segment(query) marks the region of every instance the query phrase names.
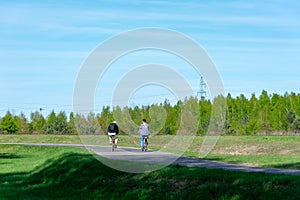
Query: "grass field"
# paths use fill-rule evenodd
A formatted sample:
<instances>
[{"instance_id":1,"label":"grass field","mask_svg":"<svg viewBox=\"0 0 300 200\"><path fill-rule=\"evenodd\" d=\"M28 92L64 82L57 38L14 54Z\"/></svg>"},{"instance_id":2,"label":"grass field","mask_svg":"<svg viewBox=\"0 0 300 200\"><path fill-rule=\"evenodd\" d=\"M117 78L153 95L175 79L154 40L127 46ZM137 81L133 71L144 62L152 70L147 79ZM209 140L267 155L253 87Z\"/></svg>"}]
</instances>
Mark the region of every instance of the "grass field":
<instances>
[{"instance_id":1,"label":"grass field","mask_svg":"<svg viewBox=\"0 0 300 200\"><path fill-rule=\"evenodd\" d=\"M114 170L104 165L84 149L69 147L51 147L1 144L0 149L0 199L299 199L300 193L300 176L277 175L258 173L245 173L211 169L179 167L178 166L168 167L150 173L138 174L132 174Z\"/></svg>"},{"instance_id":2,"label":"grass field","mask_svg":"<svg viewBox=\"0 0 300 200\"><path fill-rule=\"evenodd\" d=\"M205 158L206 159L228 162L254 166L300 169L300 136L221 136L214 148ZM108 140L107 136L84 136L52 135L0 135L0 142L5 143L49 143L72 144L80 144L84 141L84 144L101 145L108 145ZM204 137L195 137L193 142L184 154L185 156L198 157L199 155L199 150L204 139ZM172 136L156 136L150 138L150 148L156 150L160 150L162 146L169 142ZM139 147L139 137L120 136L119 143L120 146L124 146Z\"/></svg>"}]
</instances>

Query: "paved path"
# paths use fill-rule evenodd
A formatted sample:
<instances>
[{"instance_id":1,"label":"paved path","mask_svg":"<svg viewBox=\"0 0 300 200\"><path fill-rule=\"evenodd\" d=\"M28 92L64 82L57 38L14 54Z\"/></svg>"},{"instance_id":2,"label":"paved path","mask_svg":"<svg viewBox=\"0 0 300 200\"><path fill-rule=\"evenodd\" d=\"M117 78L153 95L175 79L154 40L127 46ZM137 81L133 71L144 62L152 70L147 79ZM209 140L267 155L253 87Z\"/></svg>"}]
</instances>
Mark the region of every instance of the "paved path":
<instances>
[{"instance_id":1,"label":"paved path","mask_svg":"<svg viewBox=\"0 0 300 200\"><path fill-rule=\"evenodd\" d=\"M119 148L116 152L111 152L111 148L109 147L90 146L89 148L98 154L114 159L123 160L128 160L138 162L142 162L154 164L158 164L169 165L169 164L176 165L192 167L201 167L219 169L231 170L247 172L258 172L278 174L300 175L300 170L288 169L272 168L268 168L249 166L227 163L223 162L206 160L198 158L194 158L182 156L179 156L174 154L156 151L141 152L141 149L131 148Z\"/></svg>"},{"instance_id":2,"label":"paved path","mask_svg":"<svg viewBox=\"0 0 300 200\"><path fill-rule=\"evenodd\" d=\"M119 147L112 152L110 146L85 145L63 144L38 144L16 143L19 144L29 145L48 146L69 146L81 148L86 148L91 150L97 154L115 161L131 161L151 165L158 165L162 166L171 165L176 165L192 167L201 167L219 169L240 171L247 172L257 172L279 174L296 175L300 175L300 170L289 169L269 168L239 165L216 161L211 161L198 158L192 158L173 154L164 152L154 151L150 150L146 152L142 152L140 149L127 147ZM9 144L7 143L0 143L1 144Z\"/></svg>"}]
</instances>

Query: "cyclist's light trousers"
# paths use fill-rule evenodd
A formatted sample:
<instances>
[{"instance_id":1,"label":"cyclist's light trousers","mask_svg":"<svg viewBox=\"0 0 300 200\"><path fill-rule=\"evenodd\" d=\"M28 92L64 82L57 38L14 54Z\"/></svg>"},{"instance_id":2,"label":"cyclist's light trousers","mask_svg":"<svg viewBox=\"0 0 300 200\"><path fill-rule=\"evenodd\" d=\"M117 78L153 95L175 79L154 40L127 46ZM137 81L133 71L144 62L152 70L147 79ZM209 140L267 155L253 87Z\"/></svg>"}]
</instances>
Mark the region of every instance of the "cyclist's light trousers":
<instances>
[{"instance_id":1,"label":"cyclist's light trousers","mask_svg":"<svg viewBox=\"0 0 300 200\"><path fill-rule=\"evenodd\" d=\"M118 138L115 138L115 144L119 143L118 142ZM112 142L112 141L111 137L109 137L110 145Z\"/></svg>"}]
</instances>

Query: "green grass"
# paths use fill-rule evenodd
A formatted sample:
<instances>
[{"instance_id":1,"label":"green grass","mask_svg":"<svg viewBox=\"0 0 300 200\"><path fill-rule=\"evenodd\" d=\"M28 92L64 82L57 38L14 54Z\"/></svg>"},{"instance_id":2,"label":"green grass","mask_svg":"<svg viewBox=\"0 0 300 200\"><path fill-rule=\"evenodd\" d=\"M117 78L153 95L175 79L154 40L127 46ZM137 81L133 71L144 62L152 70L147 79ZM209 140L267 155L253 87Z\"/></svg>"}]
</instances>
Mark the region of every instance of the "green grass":
<instances>
[{"instance_id":1,"label":"green grass","mask_svg":"<svg viewBox=\"0 0 300 200\"><path fill-rule=\"evenodd\" d=\"M82 143L79 136L77 135L52 135L48 134L50 135L0 135L0 142L3 143L50 143L69 144L78 144Z\"/></svg>"},{"instance_id":2,"label":"green grass","mask_svg":"<svg viewBox=\"0 0 300 200\"><path fill-rule=\"evenodd\" d=\"M283 168L296 169L300 169L300 156L296 156L282 155L278 156L270 155L225 155L213 154L209 154L205 159L211 160L218 161L233 163L239 164L242 163L243 165L256 166L268 167L275 168Z\"/></svg>"},{"instance_id":3,"label":"green grass","mask_svg":"<svg viewBox=\"0 0 300 200\"><path fill-rule=\"evenodd\" d=\"M27 172L32 170L40 166L46 162L46 158L49 162L51 159L55 159L64 153L71 153L82 152L82 149L76 148L71 148L65 147L67 148L51 147L33 146L13 145L1 145L0 152L0 173L4 173L16 171L21 172Z\"/></svg>"},{"instance_id":4,"label":"green grass","mask_svg":"<svg viewBox=\"0 0 300 200\"><path fill-rule=\"evenodd\" d=\"M215 160L234 163L247 165L284 168L300 169L300 136L221 136L214 148L205 158L206 159ZM65 135L0 135L0 141L10 143L49 143L72 144L82 144L80 143L95 145L108 145L108 140L107 136L100 135L90 136L80 136L73 135L71 136ZM156 136L154 137L150 137L150 149L157 150L162 150L161 148L167 144L172 138L172 136ZM184 154L185 156L198 157L200 148L204 139L204 137L199 136L194 138L193 142ZM139 137L132 137L121 135L119 141L120 147L124 146L139 147ZM176 153L176 151L169 148L163 149Z\"/></svg>"},{"instance_id":5,"label":"green grass","mask_svg":"<svg viewBox=\"0 0 300 200\"><path fill-rule=\"evenodd\" d=\"M0 145L0 199L298 199L300 195L300 176L275 175L260 173L248 173L211 169L180 167L178 166L168 167L152 172L141 174L134 174L117 171L104 165L84 149L67 147L45 147L18 145Z\"/></svg>"},{"instance_id":6,"label":"green grass","mask_svg":"<svg viewBox=\"0 0 300 200\"><path fill-rule=\"evenodd\" d=\"M221 136L216 145L212 151L204 158L206 159L227 162L246 165L267 167L284 168L296 169L300 169L300 136L225 136ZM198 155L199 148L203 139L201 137L197 137L194 142L189 149L189 150L185 152L185 155L192 157L197 157Z\"/></svg>"}]
</instances>

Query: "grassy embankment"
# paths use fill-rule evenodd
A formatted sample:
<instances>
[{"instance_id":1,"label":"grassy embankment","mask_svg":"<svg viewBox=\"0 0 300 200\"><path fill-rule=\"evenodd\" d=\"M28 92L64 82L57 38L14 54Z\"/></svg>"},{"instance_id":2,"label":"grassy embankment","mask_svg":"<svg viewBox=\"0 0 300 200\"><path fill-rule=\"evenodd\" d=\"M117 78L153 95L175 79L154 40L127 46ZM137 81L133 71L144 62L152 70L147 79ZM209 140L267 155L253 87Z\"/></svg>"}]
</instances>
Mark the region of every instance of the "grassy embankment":
<instances>
[{"instance_id":1,"label":"grassy embankment","mask_svg":"<svg viewBox=\"0 0 300 200\"><path fill-rule=\"evenodd\" d=\"M298 199L300 195L300 176L294 176L278 175L258 173L248 173L199 168L177 167L179 166L168 167L152 172L141 174L134 174L117 171L105 166L85 149L69 147L51 147L16 145L6 145L0 145L0 199Z\"/></svg>"},{"instance_id":2,"label":"grassy embankment","mask_svg":"<svg viewBox=\"0 0 300 200\"><path fill-rule=\"evenodd\" d=\"M248 165L268 167L289 168L300 169L300 136L221 136L219 139L213 150L204 159L208 159L243 164ZM95 145L108 145L108 140L106 136L84 136L50 135L0 135L0 142L15 143L48 143L71 144L82 144L80 143ZM155 136L150 138L150 149L159 150L169 142L173 138L170 136ZM204 139L204 137L196 137L185 153L186 156L197 157L199 150ZM119 143L120 147L125 146L139 147L139 139L136 137L120 136Z\"/></svg>"}]
</instances>

